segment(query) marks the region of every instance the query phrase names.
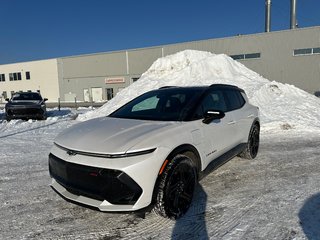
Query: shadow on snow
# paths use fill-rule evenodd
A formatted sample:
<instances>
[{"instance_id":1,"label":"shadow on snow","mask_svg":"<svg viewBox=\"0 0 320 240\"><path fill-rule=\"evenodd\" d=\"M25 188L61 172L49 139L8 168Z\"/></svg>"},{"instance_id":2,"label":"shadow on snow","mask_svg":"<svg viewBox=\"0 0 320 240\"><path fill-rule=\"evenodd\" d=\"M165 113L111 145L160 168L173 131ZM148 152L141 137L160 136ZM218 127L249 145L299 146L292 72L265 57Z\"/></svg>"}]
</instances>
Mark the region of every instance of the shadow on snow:
<instances>
[{"instance_id":1,"label":"shadow on snow","mask_svg":"<svg viewBox=\"0 0 320 240\"><path fill-rule=\"evenodd\" d=\"M305 234L308 239L320 239L320 193L317 193L306 200L302 208L300 209L299 214L300 223L303 230Z\"/></svg>"},{"instance_id":2,"label":"shadow on snow","mask_svg":"<svg viewBox=\"0 0 320 240\"><path fill-rule=\"evenodd\" d=\"M199 239L204 240L209 239L207 231L205 218L207 199L207 195L201 185L202 184L198 184L195 190L194 198L190 207L186 214L182 217L176 221L172 234L171 239Z\"/></svg>"}]
</instances>

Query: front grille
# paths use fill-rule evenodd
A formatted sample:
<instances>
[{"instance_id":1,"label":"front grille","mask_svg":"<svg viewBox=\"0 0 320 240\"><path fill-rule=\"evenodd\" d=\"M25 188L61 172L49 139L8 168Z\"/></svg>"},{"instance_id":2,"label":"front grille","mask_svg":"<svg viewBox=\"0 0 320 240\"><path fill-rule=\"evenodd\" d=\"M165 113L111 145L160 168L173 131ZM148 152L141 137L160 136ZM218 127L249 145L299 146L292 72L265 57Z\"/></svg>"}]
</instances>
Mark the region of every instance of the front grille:
<instances>
[{"instance_id":1,"label":"front grille","mask_svg":"<svg viewBox=\"0 0 320 240\"><path fill-rule=\"evenodd\" d=\"M43 110L38 108L23 108L19 109L18 108L14 109L9 109L8 112L9 115L41 115L43 114Z\"/></svg>"},{"instance_id":2,"label":"front grille","mask_svg":"<svg viewBox=\"0 0 320 240\"><path fill-rule=\"evenodd\" d=\"M78 164L70 163L63 160L51 154L49 156L49 170L50 174L57 182L63 186L70 192L77 195L81 195L98 200L106 200L112 204L134 204L142 194L142 190L138 184L126 174L124 172L116 170L92 167Z\"/></svg>"}]
</instances>

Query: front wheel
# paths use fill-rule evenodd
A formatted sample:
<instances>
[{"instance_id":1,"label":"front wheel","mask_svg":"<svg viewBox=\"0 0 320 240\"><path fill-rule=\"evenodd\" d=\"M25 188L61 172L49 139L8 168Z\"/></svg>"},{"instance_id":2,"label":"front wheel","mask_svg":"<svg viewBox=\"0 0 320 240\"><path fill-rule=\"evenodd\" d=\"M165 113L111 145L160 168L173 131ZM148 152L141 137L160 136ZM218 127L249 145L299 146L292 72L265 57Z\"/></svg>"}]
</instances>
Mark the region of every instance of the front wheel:
<instances>
[{"instance_id":1,"label":"front wheel","mask_svg":"<svg viewBox=\"0 0 320 240\"><path fill-rule=\"evenodd\" d=\"M249 135L248 141L244 150L238 155L241 157L247 159L253 159L257 156L259 148L260 136L260 128L258 124L254 124L251 128Z\"/></svg>"},{"instance_id":2,"label":"front wheel","mask_svg":"<svg viewBox=\"0 0 320 240\"><path fill-rule=\"evenodd\" d=\"M189 208L191 204L194 192L195 187L197 182L197 178L196 169L191 159L184 155L178 155L171 160L166 167L163 173L160 175L158 189L156 196L156 203L154 209L156 213L164 217L175 219L179 218L185 214Z\"/></svg>"}]
</instances>

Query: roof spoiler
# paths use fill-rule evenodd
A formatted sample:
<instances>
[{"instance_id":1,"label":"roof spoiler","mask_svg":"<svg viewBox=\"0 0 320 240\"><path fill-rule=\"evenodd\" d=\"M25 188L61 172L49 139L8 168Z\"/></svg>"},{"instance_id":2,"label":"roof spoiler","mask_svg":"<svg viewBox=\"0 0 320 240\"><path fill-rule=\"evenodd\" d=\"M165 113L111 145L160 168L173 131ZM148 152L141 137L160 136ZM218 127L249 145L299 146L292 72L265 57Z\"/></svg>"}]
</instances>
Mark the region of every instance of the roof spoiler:
<instances>
[{"instance_id":1,"label":"roof spoiler","mask_svg":"<svg viewBox=\"0 0 320 240\"><path fill-rule=\"evenodd\" d=\"M164 86L162 87L158 88L160 89L173 88L178 87L176 86Z\"/></svg>"}]
</instances>

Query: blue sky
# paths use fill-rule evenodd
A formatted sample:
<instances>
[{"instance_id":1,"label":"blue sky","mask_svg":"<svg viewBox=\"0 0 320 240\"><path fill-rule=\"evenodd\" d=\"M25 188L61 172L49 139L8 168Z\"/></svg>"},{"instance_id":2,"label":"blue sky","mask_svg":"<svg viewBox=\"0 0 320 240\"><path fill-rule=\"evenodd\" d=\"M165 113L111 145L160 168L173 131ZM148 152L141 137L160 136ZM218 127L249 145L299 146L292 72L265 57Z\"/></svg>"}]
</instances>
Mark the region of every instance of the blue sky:
<instances>
[{"instance_id":1,"label":"blue sky","mask_svg":"<svg viewBox=\"0 0 320 240\"><path fill-rule=\"evenodd\" d=\"M264 31L264 0L190 0L186 1L178 0L0 0L0 28L1 32L0 43L0 64L52 58L75 55L147 47L182 42L205 39L232 36L239 34L250 34ZM320 0L297 0L297 18L299 27L320 26ZM290 21L290 0L272 0L272 23L271 27L272 31L288 29Z\"/></svg>"}]
</instances>

